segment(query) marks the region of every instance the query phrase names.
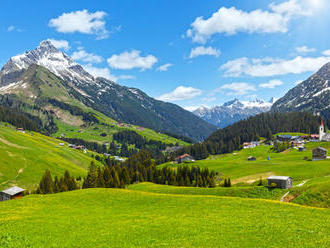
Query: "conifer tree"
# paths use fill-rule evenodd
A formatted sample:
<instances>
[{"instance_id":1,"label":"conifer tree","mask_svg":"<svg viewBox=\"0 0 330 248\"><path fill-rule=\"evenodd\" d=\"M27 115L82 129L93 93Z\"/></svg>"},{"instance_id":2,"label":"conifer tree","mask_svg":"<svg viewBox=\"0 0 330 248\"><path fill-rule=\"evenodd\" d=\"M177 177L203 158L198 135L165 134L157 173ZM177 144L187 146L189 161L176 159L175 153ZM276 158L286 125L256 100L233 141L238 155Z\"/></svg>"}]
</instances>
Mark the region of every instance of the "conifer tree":
<instances>
[{"instance_id":1,"label":"conifer tree","mask_svg":"<svg viewBox=\"0 0 330 248\"><path fill-rule=\"evenodd\" d=\"M51 175L50 171L47 169L44 174L39 184L39 187L37 191L38 192L41 194L49 194L54 193L54 184Z\"/></svg>"}]
</instances>

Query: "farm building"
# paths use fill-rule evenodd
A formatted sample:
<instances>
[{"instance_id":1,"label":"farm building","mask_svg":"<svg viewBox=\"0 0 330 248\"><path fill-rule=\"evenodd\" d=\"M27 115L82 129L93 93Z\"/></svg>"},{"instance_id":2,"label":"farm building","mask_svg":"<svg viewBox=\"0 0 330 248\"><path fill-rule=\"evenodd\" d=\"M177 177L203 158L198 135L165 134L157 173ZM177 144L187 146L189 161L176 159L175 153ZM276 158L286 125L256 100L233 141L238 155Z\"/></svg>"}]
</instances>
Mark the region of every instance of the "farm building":
<instances>
[{"instance_id":1,"label":"farm building","mask_svg":"<svg viewBox=\"0 0 330 248\"><path fill-rule=\"evenodd\" d=\"M313 160L322 160L327 159L327 150L325 148L321 147L316 147L318 148L313 149L312 154L313 152Z\"/></svg>"},{"instance_id":2,"label":"farm building","mask_svg":"<svg viewBox=\"0 0 330 248\"><path fill-rule=\"evenodd\" d=\"M9 188L0 192L0 201L4 201L14 199L20 198L22 197L25 190L19 187L15 186L10 188Z\"/></svg>"},{"instance_id":3,"label":"farm building","mask_svg":"<svg viewBox=\"0 0 330 248\"><path fill-rule=\"evenodd\" d=\"M183 154L185 155L182 155L176 158L175 160L177 163L181 163L187 161L194 161L194 159L191 155L187 154Z\"/></svg>"},{"instance_id":4,"label":"farm building","mask_svg":"<svg viewBox=\"0 0 330 248\"><path fill-rule=\"evenodd\" d=\"M291 188L292 186L292 178L287 176L269 176L268 179L268 186L273 187L285 189Z\"/></svg>"},{"instance_id":5,"label":"farm building","mask_svg":"<svg viewBox=\"0 0 330 248\"><path fill-rule=\"evenodd\" d=\"M248 161L255 161L256 159L257 158L253 156L249 156L248 159Z\"/></svg>"}]
</instances>

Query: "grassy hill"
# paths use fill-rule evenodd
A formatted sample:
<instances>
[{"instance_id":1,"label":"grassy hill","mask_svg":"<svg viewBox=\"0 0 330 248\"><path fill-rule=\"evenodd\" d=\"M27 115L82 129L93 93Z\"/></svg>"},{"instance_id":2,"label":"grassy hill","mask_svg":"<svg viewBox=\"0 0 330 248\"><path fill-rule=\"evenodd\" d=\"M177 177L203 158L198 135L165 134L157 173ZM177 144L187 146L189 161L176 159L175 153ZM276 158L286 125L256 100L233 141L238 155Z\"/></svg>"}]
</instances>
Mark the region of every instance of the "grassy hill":
<instances>
[{"instance_id":1,"label":"grassy hill","mask_svg":"<svg viewBox=\"0 0 330 248\"><path fill-rule=\"evenodd\" d=\"M312 149L318 146L321 146L330 149L330 142L311 142L306 144L306 151L300 152L293 148L280 153L270 152L270 146L260 146L250 149L245 149L228 154L212 156L204 160L187 163L189 165L198 165L201 167L207 167L221 173L225 177L230 177L233 183L250 183L261 178L265 178L271 175L282 175L291 176L293 179L295 184L304 180L318 177L322 177L330 175L330 160L316 161L312 161L304 160L304 156L310 159L312 158ZM170 166L175 167L178 165L171 162L159 166ZM248 161L248 156L252 156L256 157L257 161ZM267 159L269 155L270 160Z\"/></svg>"},{"instance_id":2,"label":"grassy hill","mask_svg":"<svg viewBox=\"0 0 330 248\"><path fill-rule=\"evenodd\" d=\"M63 175L64 171L67 170L74 176L84 176L89 165L92 159L89 153L86 154L82 151L78 151L65 146L63 147L59 146L60 141L56 139L33 132L29 132L23 133L19 132L13 127L7 124L0 123L0 190L5 188L14 184L24 188L33 189L40 180L45 170L49 169L53 175Z\"/></svg>"},{"instance_id":3,"label":"grassy hill","mask_svg":"<svg viewBox=\"0 0 330 248\"><path fill-rule=\"evenodd\" d=\"M4 248L15 247L42 247L46 244L50 247L220 247L255 247L257 243L259 247L327 247L330 241L330 223L323 220L330 219L330 211L326 209L309 208L291 204L280 203L267 200L185 195L158 194L116 189L89 189L43 196L37 195L31 195L19 200L0 202L0 246Z\"/></svg>"}]
</instances>

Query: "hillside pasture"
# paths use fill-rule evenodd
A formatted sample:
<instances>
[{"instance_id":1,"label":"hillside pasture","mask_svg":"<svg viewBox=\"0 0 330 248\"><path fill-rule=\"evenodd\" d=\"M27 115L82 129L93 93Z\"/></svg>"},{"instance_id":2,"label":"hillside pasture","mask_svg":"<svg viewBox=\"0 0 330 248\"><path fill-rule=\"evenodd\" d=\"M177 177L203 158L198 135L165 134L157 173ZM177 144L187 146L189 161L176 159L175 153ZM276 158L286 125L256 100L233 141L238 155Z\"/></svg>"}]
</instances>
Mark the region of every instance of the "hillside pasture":
<instances>
[{"instance_id":1,"label":"hillside pasture","mask_svg":"<svg viewBox=\"0 0 330 248\"><path fill-rule=\"evenodd\" d=\"M330 240L330 222L325 220L330 219L330 210L313 208L267 200L205 196L162 194L157 194L121 189L88 189L49 195L31 195L19 200L0 202L0 248L44 247L46 243L48 247L220 247L319 247L328 247Z\"/></svg>"}]
</instances>

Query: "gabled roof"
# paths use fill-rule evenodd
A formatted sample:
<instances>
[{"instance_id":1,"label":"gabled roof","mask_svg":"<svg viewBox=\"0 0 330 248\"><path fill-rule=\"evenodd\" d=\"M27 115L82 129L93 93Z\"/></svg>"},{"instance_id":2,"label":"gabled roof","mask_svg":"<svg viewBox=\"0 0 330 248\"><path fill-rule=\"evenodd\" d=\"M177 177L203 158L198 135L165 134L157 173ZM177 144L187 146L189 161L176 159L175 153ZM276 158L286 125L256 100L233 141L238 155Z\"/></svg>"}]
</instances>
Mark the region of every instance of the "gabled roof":
<instances>
[{"instance_id":1,"label":"gabled roof","mask_svg":"<svg viewBox=\"0 0 330 248\"><path fill-rule=\"evenodd\" d=\"M192 157L192 156L188 154L184 154L180 156L175 159L181 159L187 157Z\"/></svg>"},{"instance_id":2,"label":"gabled roof","mask_svg":"<svg viewBox=\"0 0 330 248\"><path fill-rule=\"evenodd\" d=\"M26 190L19 187L15 186L13 187L12 187L2 191L4 193L8 195L11 195L12 196L25 191Z\"/></svg>"},{"instance_id":3,"label":"gabled roof","mask_svg":"<svg viewBox=\"0 0 330 248\"><path fill-rule=\"evenodd\" d=\"M312 150L321 150L326 151L328 150L322 147L318 147Z\"/></svg>"},{"instance_id":4,"label":"gabled roof","mask_svg":"<svg viewBox=\"0 0 330 248\"><path fill-rule=\"evenodd\" d=\"M271 175L273 176L269 176L268 179L282 180L286 180L292 177L284 176L277 176Z\"/></svg>"}]
</instances>

